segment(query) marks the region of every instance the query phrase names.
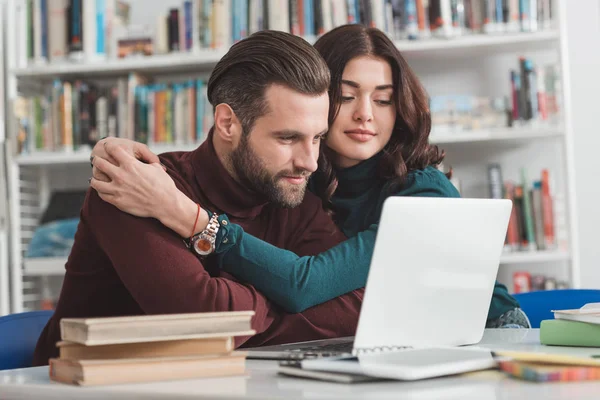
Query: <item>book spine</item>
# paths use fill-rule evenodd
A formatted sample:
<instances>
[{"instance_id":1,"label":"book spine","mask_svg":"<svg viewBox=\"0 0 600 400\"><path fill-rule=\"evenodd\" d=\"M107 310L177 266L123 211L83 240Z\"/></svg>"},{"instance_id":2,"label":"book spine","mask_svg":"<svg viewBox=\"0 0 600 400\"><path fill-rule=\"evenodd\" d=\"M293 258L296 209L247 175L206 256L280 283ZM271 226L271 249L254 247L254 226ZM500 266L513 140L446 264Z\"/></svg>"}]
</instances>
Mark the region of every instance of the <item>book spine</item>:
<instances>
[{"instance_id":1,"label":"book spine","mask_svg":"<svg viewBox=\"0 0 600 400\"><path fill-rule=\"evenodd\" d=\"M53 0L48 3L48 23L49 55L51 60L54 61L61 60L65 58L68 52L67 29L66 30L67 22L67 0Z\"/></svg>"},{"instance_id":2,"label":"book spine","mask_svg":"<svg viewBox=\"0 0 600 400\"><path fill-rule=\"evenodd\" d=\"M179 8L178 9L178 25L179 47L179 51L185 51L187 50L186 41L186 24L185 11L183 6Z\"/></svg>"},{"instance_id":3,"label":"book spine","mask_svg":"<svg viewBox=\"0 0 600 400\"><path fill-rule=\"evenodd\" d=\"M518 210L515 205L514 196L514 185L507 181L504 185L505 198L510 200L513 204L507 230L507 234L505 244L505 250L511 251L515 251L519 249L520 243L519 235L518 214Z\"/></svg>"},{"instance_id":4,"label":"book spine","mask_svg":"<svg viewBox=\"0 0 600 400\"><path fill-rule=\"evenodd\" d=\"M491 199L501 199L504 197L503 192L503 183L501 167L499 164L496 163L488 165L488 169L489 193Z\"/></svg>"},{"instance_id":5,"label":"book spine","mask_svg":"<svg viewBox=\"0 0 600 400\"><path fill-rule=\"evenodd\" d=\"M533 66L532 60L526 59L524 63L525 71L525 76L527 80L528 96L528 108L529 116L531 120L538 120L538 103L537 84L537 80Z\"/></svg>"},{"instance_id":6,"label":"book spine","mask_svg":"<svg viewBox=\"0 0 600 400\"><path fill-rule=\"evenodd\" d=\"M70 0L69 19L70 23L69 44L69 51L72 55L72 53L79 53L83 50L83 46L82 13L82 0Z\"/></svg>"},{"instance_id":7,"label":"book spine","mask_svg":"<svg viewBox=\"0 0 600 400\"><path fill-rule=\"evenodd\" d=\"M518 121L520 117L519 108L520 78L517 71L511 70L510 73L511 91L512 109L512 113L511 117L513 122Z\"/></svg>"},{"instance_id":8,"label":"book spine","mask_svg":"<svg viewBox=\"0 0 600 400\"><path fill-rule=\"evenodd\" d=\"M554 217L553 202L550 191L549 172L547 169L542 170L541 187L541 202L544 238L544 248L554 248L556 244L554 221Z\"/></svg>"},{"instance_id":9,"label":"book spine","mask_svg":"<svg viewBox=\"0 0 600 400\"><path fill-rule=\"evenodd\" d=\"M483 6L484 11L483 28L484 33L495 33L497 30L495 7L495 0L484 0L484 8Z\"/></svg>"},{"instance_id":10,"label":"book spine","mask_svg":"<svg viewBox=\"0 0 600 400\"><path fill-rule=\"evenodd\" d=\"M324 32L327 32L333 29L333 25L332 4L332 0L322 0L321 4L322 10L323 28Z\"/></svg>"},{"instance_id":11,"label":"book spine","mask_svg":"<svg viewBox=\"0 0 600 400\"><path fill-rule=\"evenodd\" d=\"M72 103L72 84L69 82L63 82L63 97L62 112L63 116L62 120L63 124L62 135L62 142L63 150L69 152L73 151L73 126Z\"/></svg>"},{"instance_id":12,"label":"book spine","mask_svg":"<svg viewBox=\"0 0 600 400\"><path fill-rule=\"evenodd\" d=\"M185 24L185 49L189 51L193 49L193 19L192 0L186 0L183 5ZM235 8L234 11L235 13Z\"/></svg>"},{"instance_id":13,"label":"book spine","mask_svg":"<svg viewBox=\"0 0 600 400\"><path fill-rule=\"evenodd\" d=\"M356 0L347 0L347 23L350 24L357 23L358 16L356 12Z\"/></svg>"},{"instance_id":14,"label":"book spine","mask_svg":"<svg viewBox=\"0 0 600 400\"><path fill-rule=\"evenodd\" d=\"M86 59L89 60L93 60L96 58L97 40L97 17L96 0L82 0L81 4L82 8L83 51Z\"/></svg>"},{"instance_id":15,"label":"book spine","mask_svg":"<svg viewBox=\"0 0 600 400\"><path fill-rule=\"evenodd\" d=\"M36 63L43 63L44 61L42 53L42 2L44 0L35 0L33 6L33 38L34 36L33 58Z\"/></svg>"},{"instance_id":16,"label":"book spine","mask_svg":"<svg viewBox=\"0 0 600 400\"><path fill-rule=\"evenodd\" d=\"M520 0L519 7L519 13L520 19L521 31L526 32L531 31L530 8L530 0Z\"/></svg>"},{"instance_id":17,"label":"book spine","mask_svg":"<svg viewBox=\"0 0 600 400\"><path fill-rule=\"evenodd\" d=\"M96 122L96 127L97 137L88 138L90 146L92 145L100 138L109 136L108 119L109 121L109 101L106 95L101 95L97 100L95 104ZM92 108L95 105L91 104Z\"/></svg>"},{"instance_id":18,"label":"book spine","mask_svg":"<svg viewBox=\"0 0 600 400\"><path fill-rule=\"evenodd\" d=\"M27 48L25 57L21 61L21 66L26 66L28 60L34 60L35 54L34 12L35 2L37 0L22 0L22 2L18 2L16 11L17 19L25 22L26 30L26 35L22 36L25 37L26 45L23 49Z\"/></svg>"},{"instance_id":19,"label":"book spine","mask_svg":"<svg viewBox=\"0 0 600 400\"><path fill-rule=\"evenodd\" d=\"M495 8L494 12L495 14L496 28L496 32L504 32L506 26L504 16L504 8L503 6L504 0L495 0Z\"/></svg>"},{"instance_id":20,"label":"book spine","mask_svg":"<svg viewBox=\"0 0 600 400\"><path fill-rule=\"evenodd\" d=\"M179 36L179 10L175 9L170 9L169 12L169 23L168 21L169 27L168 29L169 33L168 37L169 45L169 51L179 51L180 47Z\"/></svg>"},{"instance_id":21,"label":"book spine","mask_svg":"<svg viewBox=\"0 0 600 400\"><path fill-rule=\"evenodd\" d=\"M405 5L404 16L405 21L404 24L405 31L409 39L417 39L419 34L418 21L417 9L415 0L405 0L404 5Z\"/></svg>"},{"instance_id":22,"label":"book spine","mask_svg":"<svg viewBox=\"0 0 600 400\"><path fill-rule=\"evenodd\" d=\"M96 20L95 29L96 27L95 35L96 45L95 52L95 56L106 57L107 53L107 48L105 38L106 34L107 16L107 5L106 0L96 0Z\"/></svg>"},{"instance_id":23,"label":"book spine","mask_svg":"<svg viewBox=\"0 0 600 400\"><path fill-rule=\"evenodd\" d=\"M83 143L82 136L83 136L81 126L80 112L81 91L82 82L78 80L72 84L71 101L71 106L73 133L73 145L74 149L79 149Z\"/></svg>"},{"instance_id":24,"label":"book spine","mask_svg":"<svg viewBox=\"0 0 600 400\"><path fill-rule=\"evenodd\" d=\"M537 87L538 108L539 112L539 116L540 120L544 121L548 121L548 115L547 102L545 80L545 73L543 68L535 68L535 75L537 79L536 87Z\"/></svg>"},{"instance_id":25,"label":"book spine","mask_svg":"<svg viewBox=\"0 0 600 400\"><path fill-rule=\"evenodd\" d=\"M543 211L541 187L541 181L535 181L531 193L531 200L533 212L534 228L537 250L544 250L545 248L544 232Z\"/></svg>"},{"instance_id":26,"label":"book spine","mask_svg":"<svg viewBox=\"0 0 600 400\"><path fill-rule=\"evenodd\" d=\"M527 189L528 187L527 179L525 169L521 169L521 175L523 190L523 211L526 237L525 238L526 250L535 250L535 230L533 221L531 200L530 195Z\"/></svg>"},{"instance_id":27,"label":"book spine","mask_svg":"<svg viewBox=\"0 0 600 400\"><path fill-rule=\"evenodd\" d=\"M41 34L41 56L42 60L47 61L49 58L49 49L48 26L48 0L40 0L40 12Z\"/></svg>"}]
</instances>

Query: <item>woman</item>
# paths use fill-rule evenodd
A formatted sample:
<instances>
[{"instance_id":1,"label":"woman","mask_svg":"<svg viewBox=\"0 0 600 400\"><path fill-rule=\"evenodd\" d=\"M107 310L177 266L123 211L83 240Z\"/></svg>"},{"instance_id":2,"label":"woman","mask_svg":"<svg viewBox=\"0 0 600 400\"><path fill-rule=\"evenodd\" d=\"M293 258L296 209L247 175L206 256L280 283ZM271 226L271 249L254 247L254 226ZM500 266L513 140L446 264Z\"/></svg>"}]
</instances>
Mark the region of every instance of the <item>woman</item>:
<instances>
[{"instance_id":1,"label":"woman","mask_svg":"<svg viewBox=\"0 0 600 400\"><path fill-rule=\"evenodd\" d=\"M365 285L383 201L390 196L459 197L457 190L437 167L443 160L445 154L427 142L431 126L427 95L420 83L393 43L379 30L359 25L346 25L335 29L324 35L315 43L315 47L325 59L331 71L329 128L318 170L311 179L310 189L321 197L325 206L330 208L337 224L350 239L317 256L303 257L275 247L247 234L236 224L227 224L228 237L236 238L224 243L222 234L218 235L215 252L221 266L225 271L255 286L274 302L290 312L299 312ZM529 327L526 316L520 311L517 301L509 295L505 287L496 282L486 327ZM153 210L165 207L161 204L153 204L146 210L123 210L139 216L153 216ZM91 156L107 158L102 146L96 145ZM122 147L133 152L131 143L119 143ZM158 168L153 173L165 173ZM105 199L114 204L108 195Z\"/></svg>"}]
</instances>

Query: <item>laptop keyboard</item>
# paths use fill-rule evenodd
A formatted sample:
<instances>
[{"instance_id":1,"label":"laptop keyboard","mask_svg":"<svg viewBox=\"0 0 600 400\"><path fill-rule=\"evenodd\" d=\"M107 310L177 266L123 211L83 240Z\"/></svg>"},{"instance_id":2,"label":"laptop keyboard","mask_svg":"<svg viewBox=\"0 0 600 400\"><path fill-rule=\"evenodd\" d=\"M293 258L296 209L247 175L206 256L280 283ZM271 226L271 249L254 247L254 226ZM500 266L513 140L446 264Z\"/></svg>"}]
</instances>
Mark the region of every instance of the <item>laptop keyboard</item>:
<instances>
[{"instance_id":1,"label":"laptop keyboard","mask_svg":"<svg viewBox=\"0 0 600 400\"><path fill-rule=\"evenodd\" d=\"M291 359L304 359L308 358L331 357L347 355L352 354L353 346L353 342L345 342L341 343L336 343L305 347L286 350L284 351L289 354Z\"/></svg>"}]
</instances>

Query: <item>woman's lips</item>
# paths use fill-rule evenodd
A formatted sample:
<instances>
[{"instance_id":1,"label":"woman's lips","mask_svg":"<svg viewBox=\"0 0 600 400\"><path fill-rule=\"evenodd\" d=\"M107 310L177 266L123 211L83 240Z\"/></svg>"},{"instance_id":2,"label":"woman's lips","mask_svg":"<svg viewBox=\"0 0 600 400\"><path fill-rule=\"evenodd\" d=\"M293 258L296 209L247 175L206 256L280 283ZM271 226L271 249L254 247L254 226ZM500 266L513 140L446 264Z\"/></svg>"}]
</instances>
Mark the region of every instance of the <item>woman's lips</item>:
<instances>
[{"instance_id":1,"label":"woman's lips","mask_svg":"<svg viewBox=\"0 0 600 400\"><path fill-rule=\"evenodd\" d=\"M374 138L377 135L373 132L368 130L358 129L354 129L352 130L348 130L343 132L352 139L354 140L362 143L367 142Z\"/></svg>"}]
</instances>

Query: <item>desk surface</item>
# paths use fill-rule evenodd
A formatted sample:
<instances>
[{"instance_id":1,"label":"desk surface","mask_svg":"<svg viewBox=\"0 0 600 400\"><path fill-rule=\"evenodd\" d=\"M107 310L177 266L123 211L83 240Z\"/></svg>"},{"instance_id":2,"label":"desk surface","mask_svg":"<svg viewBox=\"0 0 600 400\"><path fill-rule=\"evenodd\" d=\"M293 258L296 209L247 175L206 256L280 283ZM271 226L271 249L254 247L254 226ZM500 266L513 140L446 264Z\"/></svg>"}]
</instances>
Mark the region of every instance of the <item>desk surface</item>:
<instances>
[{"instance_id":1,"label":"desk surface","mask_svg":"<svg viewBox=\"0 0 600 400\"><path fill-rule=\"evenodd\" d=\"M128 399L202 399L206 398L247 399L315 399L320 398L361 399L452 399L459 400L478 399L541 399L545 400L598 398L600 391L600 382L583 382L542 384L525 382L510 378L497 371L485 371L466 375L415 382L384 382L347 385L286 377L276 374L277 363L272 361L261 361L247 360L247 377L236 377L94 387L76 387L49 381L47 367L41 367L16 370L0 371L0 399L107 399L111 398ZM522 350L543 349L548 352L588 355L597 353L598 349L544 347L539 344L539 330L504 329L500 330L487 330L479 346L493 349Z\"/></svg>"}]
</instances>

